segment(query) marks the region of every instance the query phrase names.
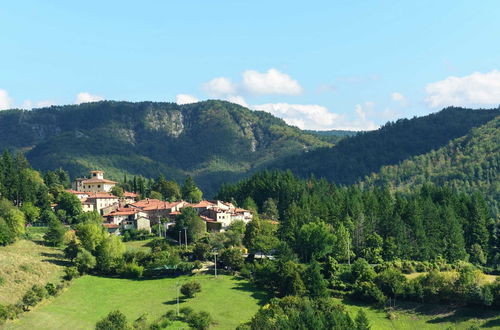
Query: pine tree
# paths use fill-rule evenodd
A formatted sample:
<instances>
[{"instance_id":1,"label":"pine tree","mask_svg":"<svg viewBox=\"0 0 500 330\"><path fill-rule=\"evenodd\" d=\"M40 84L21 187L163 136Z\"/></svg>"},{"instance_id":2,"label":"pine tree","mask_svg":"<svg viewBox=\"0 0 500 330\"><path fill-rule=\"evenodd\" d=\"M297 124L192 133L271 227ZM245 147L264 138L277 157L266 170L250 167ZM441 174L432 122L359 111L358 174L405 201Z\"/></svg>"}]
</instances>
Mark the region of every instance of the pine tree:
<instances>
[{"instance_id":1,"label":"pine tree","mask_svg":"<svg viewBox=\"0 0 500 330\"><path fill-rule=\"evenodd\" d=\"M369 326L369 321L363 309L360 309L357 314L356 318L355 319L356 330L370 330L371 328L370 324Z\"/></svg>"},{"instance_id":2,"label":"pine tree","mask_svg":"<svg viewBox=\"0 0 500 330\"><path fill-rule=\"evenodd\" d=\"M62 245L66 231L66 229L62 224L59 219L55 218L54 217L49 224L48 230L44 236L44 240L48 243L53 246L58 246Z\"/></svg>"},{"instance_id":3,"label":"pine tree","mask_svg":"<svg viewBox=\"0 0 500 330\"><path fill-rule=\"evenodd\" d=\"M327 284L323 277L321 273L321 268L319 263L315 260L313 260L308 267L305 272L304 277L304 282L310 297L315 298L324 297L328 295Z\"/></svg>"}]
</instances>

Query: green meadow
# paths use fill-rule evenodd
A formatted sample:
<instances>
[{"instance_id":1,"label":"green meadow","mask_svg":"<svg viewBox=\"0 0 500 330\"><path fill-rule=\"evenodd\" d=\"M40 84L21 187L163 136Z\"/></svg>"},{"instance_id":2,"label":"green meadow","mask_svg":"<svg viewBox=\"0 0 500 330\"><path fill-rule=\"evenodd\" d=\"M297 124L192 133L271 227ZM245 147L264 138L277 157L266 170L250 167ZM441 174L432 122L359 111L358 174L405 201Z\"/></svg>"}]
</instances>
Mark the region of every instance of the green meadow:
<instances>
[{"instance_id":1,"label":"green meadow","mask_svg":"<svg viewBox=\"0 0 500 330\"><path fill-rule=\"evenodd\" d=\"M431 330L446 329L467 330L472 326L476 326L482 329L500 329L500 314L497 310L480 308L458 307L435 304L423 304L403 301L397 303L395 308L391 309L390 313L384 310L372 307L368 305L348 300L341 301L339 298L338 302L343 304L348 312L354 317L360 309L364 309L370 321L372 330L384 330L388 329L403 330Z\"/></svg>"},{"instance_id":2,"label":"green meadow","mask_svg":"<svg viewBox=\"0 0 500 330\"><path fill-rule=\"evenodd\" d=\"M129 321L133 321L147 311L150 322L170 310L175 310L177 293L176 285L178 281L180 285L187 281L195 280L201 282L202 290L195 298L183 300L181 295L180 307L189 306L196 311L208 311L215 321L213 328L220 329L233 329L241 323L249 320L266 300L267 296L257 290L247 282L231 276L220 275L216 278L212 275L197 275L149 280L134 280L88 276L84 276L75 280L69 288L60 295L43 303L32 311L23 314L18 320L5 323L5 329L94 329L95 323L111 311L118 309L127 315ZM182 327L181 323L176 324Z\"/></svg>"}]
</instances>

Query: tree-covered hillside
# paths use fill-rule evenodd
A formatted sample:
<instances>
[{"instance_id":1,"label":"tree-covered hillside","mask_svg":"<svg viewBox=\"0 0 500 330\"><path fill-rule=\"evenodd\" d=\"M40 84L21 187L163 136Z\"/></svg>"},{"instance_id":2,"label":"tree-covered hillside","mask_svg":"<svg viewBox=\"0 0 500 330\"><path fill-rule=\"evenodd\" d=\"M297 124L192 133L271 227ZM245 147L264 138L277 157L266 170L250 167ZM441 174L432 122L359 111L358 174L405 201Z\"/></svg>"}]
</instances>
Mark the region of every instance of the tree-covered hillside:
<instances>
[{"instance_id":1,"label":"tree-covered hillside","mask_svg":"<svg viewBox=\"0 0 500 330\"><path fill-rule=\"evenodd\" d=\"M484 194L497 218L500 214L500 115L481 127L472 129L469 134L449 142L446 146L423 155L416 156L404 161L399 165L382 167L381 171L368 177L363 184L370 186L378 186L389 185L398 190L408 191L427 182L432 182L438 185L449 185L459 191L470 193L474 191L480 191Z\"/></svg>"},{"instance_id":2,"label":"tree-covered hillside","mask_svg":"<svg viewBox=\"0 0 500 330\"><path fill-rule=\"evenodd\" d=\"M101 102L37 109L32 111L12 110L0 112L0 150L6 148L24 151L33 166L38 169L45 170L62 167L75 176L87 174L88 170L98 168L107 172L107 176L116 179L122 179L124 174L138 174L148 177L156 177L161 173L180 182L187 175L192 175L208 195L223 182L236 179L270 161L307 149L330 144L287 124L283 121L265 112L253 111L232 103L220 101L209 101L185 105L166 103L143 102L138 103L105 101Z\"/></svg>"},{"instance_id":3,"label":"tree-covered hillside","mask_svg":"<svg viewBox=\"0 0 500 330\"><path fill-rule=\"evenodd\" d=\"M290 169L296 174L306 177L312 174L318 177L324 177L338 184L352 184L372 173L378 172L383 165L395 165L410 157L423 154L446 145L450 140L466 135L471 128L480 126L491 120L500 113L500 108L489 110L475 110L459 108L447 108L439 112L427 116L410 119L401 119L395 122L390 122L378 130L364 133L359 133L353 137L344 139L332 147L319 148L311 151L307 150L300 154L288 157L273 164L272 168Z\"/></svg>"}]
</instances>

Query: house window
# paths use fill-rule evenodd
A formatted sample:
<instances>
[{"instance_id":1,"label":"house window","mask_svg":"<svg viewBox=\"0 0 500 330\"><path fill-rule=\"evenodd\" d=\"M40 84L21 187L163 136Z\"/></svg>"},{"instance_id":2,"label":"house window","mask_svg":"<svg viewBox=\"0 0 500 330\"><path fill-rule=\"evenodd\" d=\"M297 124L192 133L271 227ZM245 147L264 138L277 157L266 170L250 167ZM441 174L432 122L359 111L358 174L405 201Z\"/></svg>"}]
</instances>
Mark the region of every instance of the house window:
<instances>
[{"instance_id":1,"label":"house window","mask_svg":"<svg viewBox=\"0 0 500 330\"><path fill-rule=\"evenodd\" d=\"M98 185L98 188L101 188L101 185Z\"/></svg>"}]
</instances>

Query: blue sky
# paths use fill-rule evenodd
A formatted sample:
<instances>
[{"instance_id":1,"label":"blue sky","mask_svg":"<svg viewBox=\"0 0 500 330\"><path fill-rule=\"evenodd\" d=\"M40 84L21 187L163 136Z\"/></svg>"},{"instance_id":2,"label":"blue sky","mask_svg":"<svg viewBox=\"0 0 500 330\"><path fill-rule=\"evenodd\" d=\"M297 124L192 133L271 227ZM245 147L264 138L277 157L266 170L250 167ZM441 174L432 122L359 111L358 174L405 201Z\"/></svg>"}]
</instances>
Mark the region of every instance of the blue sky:
<instances>
[{"instance_id":1,"label":"blue sky","mask_svg":"<svg viewBox=\"0 0 500 330\"><path fill-rule=\"evenodd\" d=\"M20 1L3 1L0 5L0 109L16 107L29 109L52 104L70 104L102 99L137 101L148 100L186 103L211 98L227 99L257 109L268 111L301 128L324 129L373 129L390 120L433 112L449 105L476 107L497 107L500 101L500 3L496 1L363 1L356 2L316 1L127 1Z\"/></svg>"}]
</instances>

